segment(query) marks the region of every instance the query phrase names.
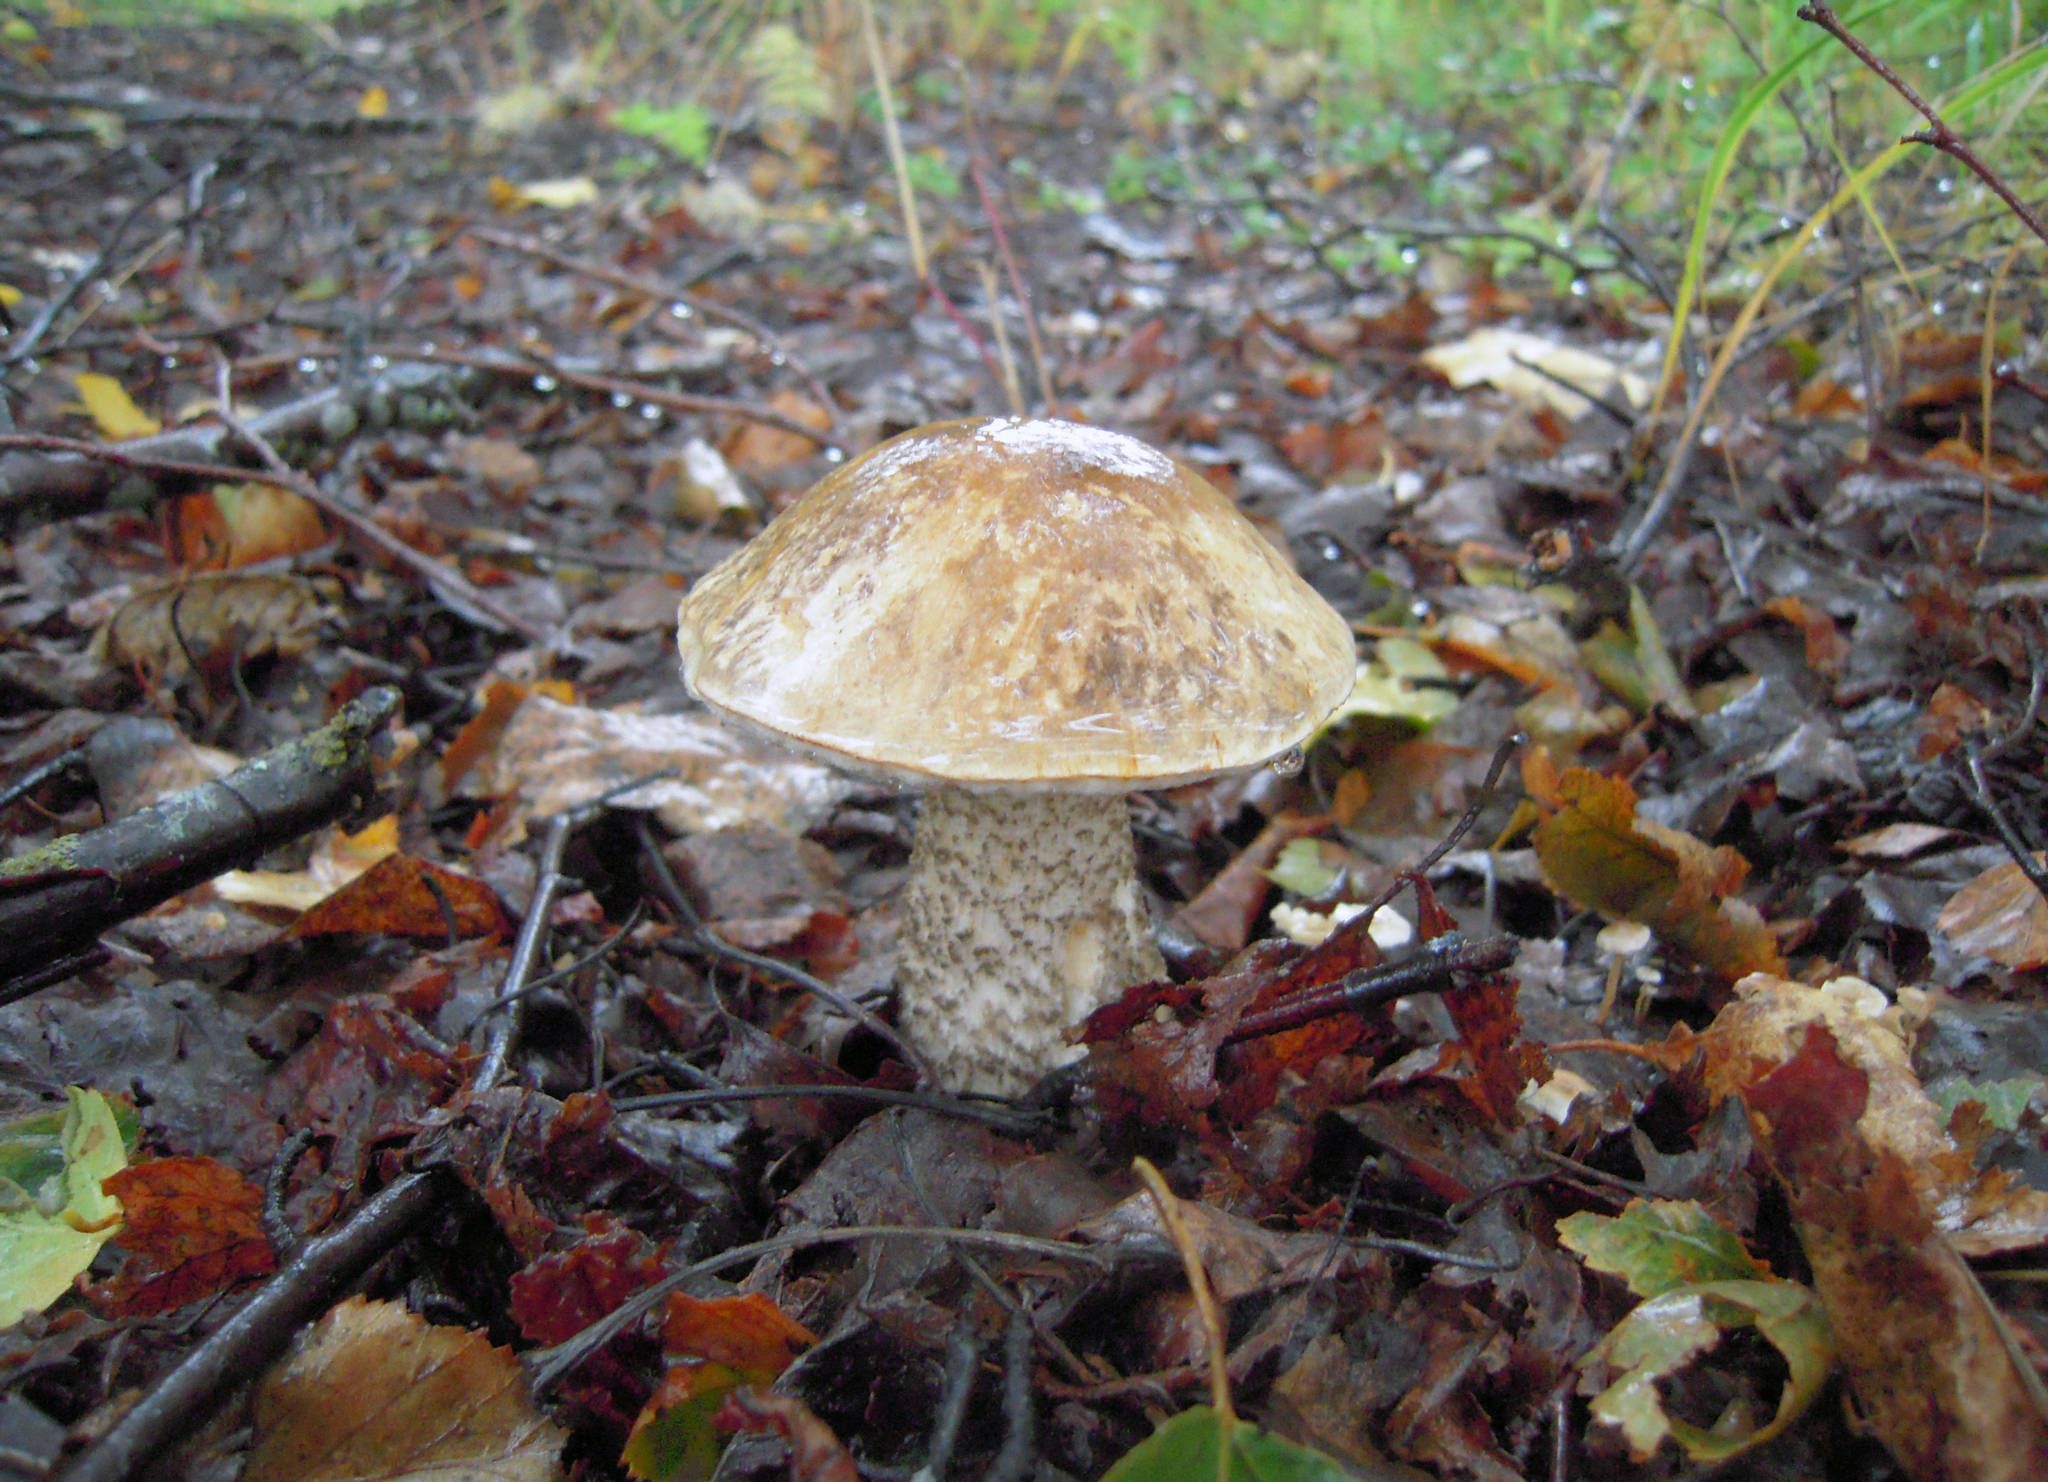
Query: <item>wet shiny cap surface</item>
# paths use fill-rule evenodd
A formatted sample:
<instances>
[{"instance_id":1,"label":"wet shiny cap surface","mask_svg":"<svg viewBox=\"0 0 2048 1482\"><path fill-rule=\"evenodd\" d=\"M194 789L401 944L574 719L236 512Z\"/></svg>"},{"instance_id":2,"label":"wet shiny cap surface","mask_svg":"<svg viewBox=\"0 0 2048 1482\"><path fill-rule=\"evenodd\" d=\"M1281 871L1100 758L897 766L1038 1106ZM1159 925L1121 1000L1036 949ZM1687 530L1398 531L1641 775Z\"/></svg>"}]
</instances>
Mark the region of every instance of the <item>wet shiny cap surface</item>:
<instances>
[{"instance_id":1,"label":"wet shiny cap surface","mask_svg":"<svg viewBox=\"0 0 2048 1482\"><path fill-rule=\"evenodd\" d=\"M713 708L860 771L974 787L1079 787L1107 791L1168 784L1255 765L1302 743L1352 689L1354 641L1345 623L1212 485L1136 439L1074 423L998 417L938 424L898 436L826 477L747 546L702 578L680 604L679 638L685 682Z\"/></svg>"}]
</instances>

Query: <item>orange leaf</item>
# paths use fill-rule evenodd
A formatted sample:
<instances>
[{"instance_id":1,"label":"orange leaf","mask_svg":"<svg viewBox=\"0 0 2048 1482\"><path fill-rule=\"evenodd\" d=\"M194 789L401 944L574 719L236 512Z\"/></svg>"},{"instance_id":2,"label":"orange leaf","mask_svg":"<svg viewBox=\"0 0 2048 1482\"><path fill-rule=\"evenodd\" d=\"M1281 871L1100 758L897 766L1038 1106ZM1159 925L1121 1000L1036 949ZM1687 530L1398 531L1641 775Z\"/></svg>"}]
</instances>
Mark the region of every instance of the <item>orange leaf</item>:
<instances>
[{"instance_id":1,"label":"orange leaf","mask_svg":"<svg viewBox=\"0 0 2048 1482\"><path fill-rule=\"evenodd\" d=\"M812 1346L818 1339L760 1294L700 1300L678 1292L669 1297L662 1322L663 1348L672 1357L717 1363L744 1373L758 1373L770 1378L780 1374L802 1349Z\"/></svg>"},{"instance_id":2,"label":"orange leaf","mask_svg":"<svg viewBox=\"0 0 2048 1482\"><path fill-rule=\"evenodd\" d=\"M106 1178L103 1189L121 1200L126 1222L117 1242L129 1255L119 1272L95 1295L112 1314L127 1317L152 1316L219 1293L276 1270L277 1262L260 1222L261 1192L235 1170L207 1157L173 1157L135 1164Z\"/></svg>"},{"instance_id":3,"label":"orange leaf","mask_svg":"<svg viewBox=\"0 0 2048 1482\"><path fill-rule=\"evenodd\" d=\"M399 936L467 939L504 933L507 924L494 892L481 881L400 853L385 858L298 918L289 935L301 938L331 934L376 932Z\"/></svg>"}]
</instances>

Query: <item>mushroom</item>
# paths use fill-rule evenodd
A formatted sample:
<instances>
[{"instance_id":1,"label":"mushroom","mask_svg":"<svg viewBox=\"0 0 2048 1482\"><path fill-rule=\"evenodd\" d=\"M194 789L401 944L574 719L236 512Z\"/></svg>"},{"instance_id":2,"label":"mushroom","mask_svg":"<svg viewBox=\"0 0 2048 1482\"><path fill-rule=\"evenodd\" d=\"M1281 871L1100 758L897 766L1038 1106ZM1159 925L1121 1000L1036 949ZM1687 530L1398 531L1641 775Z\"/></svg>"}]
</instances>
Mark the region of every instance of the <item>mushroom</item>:
<instances>
[{"instance_id":1,"label":"mushroom","mask_svg":"<svg viewBox=\"0 0 2048 1482\"><path fill-rule=\"evenodd\" d=\"M1124 794L1251 768L1297 749L1352 690L1355 662L1350 629L1224 497L1197 475L1130 437L1063 421L998 418L946 422L900 435L832 473L693 587L679 606L679 642L686 685L713 710L799 750L891 783L927 787L899 912L898 1022L941 1079L956 1089L1014 1095L1076 1054L1064 1032L1132 984L1165 976L1138 877Z\"/></svg>"}]
</instances>

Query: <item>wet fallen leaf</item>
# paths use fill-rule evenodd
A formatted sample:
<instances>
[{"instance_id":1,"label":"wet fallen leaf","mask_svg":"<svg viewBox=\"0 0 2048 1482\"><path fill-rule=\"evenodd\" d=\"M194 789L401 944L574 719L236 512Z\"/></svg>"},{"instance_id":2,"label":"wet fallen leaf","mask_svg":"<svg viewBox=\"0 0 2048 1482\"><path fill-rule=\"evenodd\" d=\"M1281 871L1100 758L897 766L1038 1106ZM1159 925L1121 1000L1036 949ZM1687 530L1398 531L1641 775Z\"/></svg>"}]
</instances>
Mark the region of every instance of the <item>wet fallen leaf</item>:
<instances>
[{"instance_id":1,"label":"wet fallen leaf","mask_svg":"<svg viewBox=\"0 0 2048 1482\"><path fill-rule=\"evenodd\" d=\"M194 660L202 664L272 655L291 657L307 654L331 611L318 583L297 576L235 572L206 574L136 590L94 637L94 651L107 662L121 668L138 667L153 675L179 675L189 671Z\"/></svg>"},{"instance_id":2,"label":"wet fallen leaf","mask_svg":"<svg viewBox=\"0 0 2048 1482\"><path fill-rule=\"evenodd\" d=\"M524 820L576 807L615 791L613 807L653 809L671 832L681 835L762 822L797 833L850 791L852 783L828 767L771 750L705 718L653 715L568 705L536 692L519 705L494 748L472 769L463 790L479 795L516 796L517 805L501 839L508 845L524 833Z\"/></svg>"},{"instance_id":3,"label":"wet fallen leaf","mask_svg":"<svg viewBox=\"0 0 2048 1482\"><path fill-rule=\"evenodd\" d=\"M1574 419L1592 408L1591 396L1641 407L1649 401L1649 381L1605 356L1558 343L1524 331L1486 327L1458 341L1433 346L1418 357L1421 363L1445 377L1454 387L1463 388L1483 382L1498 387L1523 402L1550 408Z\"/></svg>"},{"instance_id":4,"label":"wet fallen leaf","mask_svg":"<svg viewBox=\"0 0 2048 1482\"><path fill-rule=\"evenodd\" d=\"M1695 1202L1635 1200L1616 1218L1581 1213L1558 1222L1559 1241L1596 1269L1621 1276L1635 1294L1646 1299L1589 1353L1585 1362L1621 1372L1592 1403L1592 1414L1622 1431L1638 1461L1652 1456L1667 1436L1677 1440L1694 1461L1718 1462L1771 1439L1792 1423L1816 1398L1833 1362L1828 1324L1813 1291L1775 1278L1748 1253L1734 1233ZM1789 1375L1773 1417L1761 1426L1744 1422L1701 1428L1668 1413L1657 1386L1704 1356L1732 1329L1754 1326L1784 1357Z\"/></svg>"},{"instance_id":5,"label":"wet fallen leaf","mask_svg":"<svg viewBox=\"0 0 2048 1482\"><path fill-rule=\"evenodd\" d=\"M1948 1132L1948 1115L1927 1095L1913 1069L1900 1014L1876 988L1855 978L1837 978L1820 988L1759 973L1737 983L1736 997L1693 1043L1702 1056L1702 1071L1712 1099L1748 1094L1749 1088L1794 1058L1812 1026L1827 1028L1835 1054L1861 1077L1859 1136L1872 1149L1897 1158L1935 1224L1967 1254L1982 1255L2031 1246L2048 1238L2048 1194L2019 1185L1999 1168L1980 1170Z\"/></svg>"},{"instance_id":6,"label":"wet fallen leaf","mask_svg":"<svg viewBox=\"0 0 2048 1482\"><path fill-rule=\"evenodd\" d=\"M329 537L321 514L311 503L291 491L260 484L222 484L203 494L184 496L173 505L171 524L177 559L190 570L223 571L311 551L326 543Z\"/></svg>"},{"instance_id":7,"label":"wet fallen leaf","mask_svg":"<svg viewBox=\"0 0 2048 1482\"><path fill-rule=\"evenodd\" d=\"M254 1404L254 1438L243 1476L246 1482L358 1482L362 1479L439 1478L499 1482L546 1482L560 1475L556 1460L565 1437L532 1404L518 1360L478 1332L429 1324L399 1304L353 1297L333 1309L296 1342L290 1355L262 1380Z\"/></svg>"},{"instance_id":8,"label":"wet fallen leaf","mask_svg":"<svg viewBox=\"0 0 2048 1482\"><path fill-rule=\"evenodd\" d=\"M1800 1240L1865 1424L1882 1439L1908 1476L1930 1482L2025 1482L2048 1474L2048 1419L2037 1401L2039 1382L1952 1242L1940 1235L1906 1158L1871 1142L1866 1134L1868 1075L1840 1053L1831 1028L1815 1022L1804 1027L1797 1051L1743 1092L1757 1140L1785 1188Z\"/></svg>"},{"instance_id":9,"label":"wet fallen leaf","mask_svg":"<svg viewBox=\"0 0 2048 1482\"><path fill-rule=\"evenodd\" d=\"M376 933L454 941L503 934L507 929L506 918L491 887L476 878L407 855L395 854L386 857L305 912L292 926L289 934L300 939L342 933Z\"/></svg>"},{"instance_id":10,"label":"wet fallen leaf","mask_svg":"<svg viewBox=\"0 0 2048 1482\"><path fill-rule=\"evenodd\" d=\"M386 814L353 834L337 829L326 830L316 844L305 869L297 871L231 871L213 880L213 889L219 898L240 904L263 906L305 912L398 850L397 815Z\"/></svg>"},{"instance_id":11,"label":"wet fallen leaf","mask_svg":"<svg viewBox=\"0 0 2048 1482\"><path fill-rule=\"evenodd\" d=\"M260 1221L262 1191L225 1164L204 1157L170 1157L133 1165L106 1178L102 1188L122 1202L125 1222L117 1241L128 1257L117 1274L94 1293L100 1304L116 1316L143 1317L169 1311L275 1271L278 1262Z\"/></svg>"},{"instance_id":12,"label":"wet fallen leaf","mask_svg":"<svg viewBox=\"0 0 2048 1482\"><path fill-rule=\"evenodd\" d=\"M1121 1458L1107 1471L1102 1482L1235 1482L1349 1482L1352 1473L1334 1459L1271 1434L1235 1416L1227 1416L1208 1406L1199 1406L1172 1417Z\"/></svg>"},{"instance_id":13,"label":"wet fallen leaf","mask_svg":"<svg viewBox=\"0 0 2048 1482\"><path fill-rule=\"evenodd\" d=\"M715 1420L738 1390L767 1387L816 1338L760 1294L705 1300L678 1293L669 1297L662 1324L663 1349L672 1360L660 1386L635 1422L622 1459L632 1475L648 1482L702 1482L714 1469L727 1432Z\"/></svg>"},{"instance_id":14,"label":"wet fallen leaf","mask_svg":"<svg viewBox=\"0 0 2048 1482\"><path fill-rule=\"evenodd\" d=\"M2009 862L1993 867L1966 883L1942 909L1936 925L1960 950L1983 956L2019 971L2048 964L2048 903L2017 863Z\"/></svg>"},{"instance_id":15,"label":"wet fallen leaf","mask_svg":"<svg viewBox=\"0 0 2048 1482\"><path fill-rule=\"evenodd\" d=\"M1843 840L1836 846L1841 852L1861 858L1898 859L1909 857L1938 843L1958 837L1957 831L1941 826L1917 823L1895 823Z\"/></svg>"},{"instance_id":16,"label":"wet fallen leaf","mask_svg":"<svg viewBox=\"0 0 2048 1482\"><path fill-rule=\"evenodd\" d=\"M820 452L820 441L779 427L751 421L738 428L725 442L721 450L731 469L756 478L806 461ZM794 391L786 388L771 395L768 407L803 426L812 427L822 434L832 425L831 413Z\"/></svg>"},{"instance_id":17,"label":"wet fallen leaf","mask_svg":"<svg viewBox=\"0 0 2048 1482\"><path fill-rule=\"evenodd\" d=\"M1659 937L1706 967L1730 977L1781 970L1784 963L1770 931L1753 907L1734 896L1747 874L1747 863L1733 849L1709 846L1687 834L1636 817L1636 795L1625 781L1573 766L1559 773L1543 751L1533 749L1524 759L1524 779L1532 798L1549 813L1535 831L1533 842L1545 878L1575 905L1651 926Z\"/></svg>"},{"instance_id":18,"label":"wet fallen leaf","mask_svg":"<svg viewBox=\"0 0 2048 1482\"><path fill-rule=\"evenodd\" d=\"M161 422L137 407L121 383L113 377L98 373L82 372L71 378L84 407L103 436L113 440L122 440L153 435L161 430Z\"/></svg>"},{"instance_id":19,"label":"wet fallen leaf","mask_svg":"<svg viewBox=\"0 0 2048 1482\"><path fill-rule=\"evenodd\" d=\"M734 1432L770 1432L780 1435L791 1448L790 1473L792 1482L859 1482L860 1473L854 1461L836 1435L802 1400L790 1396L757 1393L746 1388L730 1393L713 1419L721 1429Z\"/></svg>"},{"instance_id":20,"label":"wet fallen leaf","mask_svg":"<svg viewBox=\"0 0 2048 1482\"><path fill-rule=\"evenodd\" d=\"M103 1190L103 1181L125 1166L127 1151L113 1105L100 1092L68 1088L69 1105L63 1113L41 1114L0 1131L0 1330L12 1326L28 1314L42 1311L70 1290L74 1280L89 1267L102 1246L119 1232L122 1210L118 1199Z\"/></svg>"}]
</instances>

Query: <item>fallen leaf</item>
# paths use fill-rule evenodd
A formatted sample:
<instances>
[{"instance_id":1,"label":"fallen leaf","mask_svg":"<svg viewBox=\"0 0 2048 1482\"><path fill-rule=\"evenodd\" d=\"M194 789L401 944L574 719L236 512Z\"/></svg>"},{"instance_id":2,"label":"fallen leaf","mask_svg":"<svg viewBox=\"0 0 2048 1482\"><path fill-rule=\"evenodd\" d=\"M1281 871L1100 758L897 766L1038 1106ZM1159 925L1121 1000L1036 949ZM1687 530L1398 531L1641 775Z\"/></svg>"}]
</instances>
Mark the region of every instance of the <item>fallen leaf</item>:
<instances>
[{"instance_id":1,"label":"fallen leaf","mask_svg":"<svg viewBox=\"0 0 2048 1482\"><path fill-rule=\"evenodd\" d=\"M1625 781L1574 766L1558 773L1544 752L1535 748L1524 757L1524 780L1533 799L1549 813L1534 831L1533 844L1546 881L1575 905L1651 926L1662 939L1705 967L1730 977L1783 970L1783 959L1768 928L1753 907L1733 896L1747 874L1747 863L1733 849L1709 846L1689 835L1635 817L1635 794Z\"/></svg>"},{"instance_id":2,"label":"fallen leaf","mask_svg":"<svg viewBox=\"0 0 2048 1482\"><path fill-rule=\"evenodd\" d=\"M1893 823L1839 842L1835 847L1842 852L1858 858L1898 859L1907 858L1935 844L1959 837L1956 830L1940 826L1918 823Z\"/></svg>"},{"instance_id":3,"label":"fallen leaf","mask_svg":"<svg viewBox=\"0 0 2048 1482\"><path fill-rule=\"evenodd\" d=\"M374 933L455 941L506 933L507 921L493 889L476 878L408 855L394 854L383 859L305 912L292 926L289 935L301 939L343 933Z\"/></svg>"},{"instance_id":4,"label":"fallen leaf","mask_svg":"<svg viewBox=\"0 0 2048 1482\"><path fill-rule=\"evenodd\" d=\"M119 381L108 375L82 371L71 378L82 404L103 436L112 440L123 440L153 435L161 430L161 422L138 408Z\"/></svg>"},{"instance_id":5,"label":"fallen leaf","mask_svg":"<svg viewBox=\"0 0 2048 1482\"><path fill-rule=\"evenodd\" d=\"M1907 1159L1870 1141L1866 1133L1868 1076L1841 1053L1828 1025L1805 1025L1797 1051L1743 1091L1759 1146L1778 1174L1864 1424L1883 1440L1908 1477L1957 1482L2027 1482L2048 1475L2048 1420L2034 1399L2039 1386L1953 1243L1939 1234Z\"/></svg>"},{"instance_id":6,"label":"fallen leaf","mask_svg":"<svg viewBox=\"0 0 2048 1482\"><path fill-rule=\"evenodd\" d=\"M2048 964L2048 903L2017 863L2008 862L1989 869L1963 885L1941 910L1936 924L1958 949L1985 957L2019 971Z\"/></svg>"},{"instance_id":7,"label":"fallen leaf","mask_svg":"<svg viewBox=\"0 0 2048 1482\"><path fill-rule=\"evenodd\" d=\"M1826 1028L1835 1055L1861 1077L1859 1135L1871 1149L1898 1158L1931 1220L1967 1254L1983 1255L2032 1246L2048 1238L2048 1194L2014 1183L2002 1169L1979 1169L1948 1132L1949 1116L1927 1095L1914 1072L1900 1016L1878 989L1855 978L1838 978L1819 988L1766 974L1755 974L1735 984L1736 997L1692 1043L1711 1099L1748 1095L1750 1088L1795 1058L1811 1027Z\"/></svg>"},{"instance_id":8,"label":"fallen leaf","mask_svg":"<svg viewBox=\"0 0 2048 1482\"><path fill-rule=\"evenodd\" d=\"M673 834L684 835L760 822L798 833L851 791L853 783L827 766L791 756L739 735L707 718L648 715L626 710L604 711L570 705L536 692L518 707L496 744L469 773L464 792L490 796L516 795L517 805L499 840L508 846L524 835L525 819L566 811L608 794L615 808L654 810Z\"/></svg>"},{"instance_id":9,"label":"fallen leaf","mask_svg":"<svg viewBox=\"0 0 2048 1482\"><path fill-rule=\"evenodd\" d=\"M398 850L397 815L386 814L352 834L336 828L325 831L313 849L305 869L297 871L228 871L211 882L219 898L239 904L264 906L304 913Z\"/></svg>"},{"instance_id":10,"label":"fallen leaf","mask_svg":"<svg viewBox=\"0 0 2048 1482\"><path fill-rule=\"evenodd\" d=\"M859 1482L859 1469L837 1436L802 1400L790 1396L757 1393L747 1388L730 1393L713 1420L721 1429L734 1432L772 1432L783 1437L791 1449L790 1472L792 1482Z\"/></svg>"},{"instance_id":11,"label":"fallen leaf","mask_svg":"<svg viewBox=\"0 0 2048 1482\"><path fill-rule=\"evenodd\" d=\"M103 1188L122 1202L125 1223L117 1241L128 1257L116 1275L93 1293L100 1304L117 1317L146 1317L173 1310L275 1271L278 1262L261 1224L262 1191L234 1170L208 1157L169 1157L133 1165L104 1179Z\"/></svg>"},{"instance_id":12,"label":"fallen leaf","mask_svg":"<svg viewBox=\"0 0 2048 1482\"><path fill-rule=\"evenodd\" d=\"M75 1278L87 1270L103 1245L119 1232L122 1210L118 1199L104 1191L102 1182L125 1166L127 1151L113 1105L99 1091L67 1088L68 1108L61 1114L39 1114L0 1132L0 1330L11 1326L30 1313L41 1312L69 1291Z\"/></svg>"},{"instance_id":13,"label":"fallen leaf","mask_svg":"<svg viewBox=\"0 0 2048 1482\"><path fill-rule=\"evenodd\" d=\"M1526 404L1546 406L1568 418L1576 418L1592 408L1590 397L1619 399L1638 408L1648 405L1651 388L1647 379L1596 353L1563 345L1528 332L1487 327L1461 340L1432 346L1416 358L1460 389L1482 382L1496 386Z\"/></svg>"},{"instance_id":14,"label":"fallen leaf","mask_svg":"<svg viewBox=\"0 0 2048 1482\"><path fill-rule=\"evenodd\" d=\"M1235 1416L1226 1416L1209 1406L1198 1406L1170 1418L1123 1456L1104 1474L1103 1482L1259 1482L1350 1482L1352 1474L1334 1459L1271 1434Z\"/></svg>"},{"instance_id":15,"label":"fallen leaf","mask_svg":"<svg viewBox=\"0 0 2048 1482\"><path fill-rule=\"evenodd\" d=\"M730 1427L720 1427L718 1417L737 1393L749 1388L766 1388L815 1337L758 1293L705 1301L680 1293L669 1296L662 1324L663 1350L673 1359L661 1384L636 1420L622 1458L632 1475L648 1482L703 1482L713 1471Z\"/></svg>"},{"instance_id":16,"label":"fallen leaf","mask_svg":"<svg viewBox=\"0 0 2048 1482\"><path fill-rule=\"evenodd\" d=\"M194 571L222 571L307 552L324 545L329 537L318 508L294 492L260 484L221 484L202 494L185 496L172 505L171 528L177 560Z\"/></svg>"},{"instance_id":17,"label":"fallen leaf","mask_svg":"<svg viewBox=\"0 0 2048 1482\"><path fill-rule=\"evenodd\" d=\"M549 1482L560 1475L556 1459L565 1438L534 1406L517 1358L475 1331L429 1324L399 1304L352 1297L338 1305L295 1342L292 1352L261 1381L254 1403L254 1437L243 1473L244 1482L360 1482L364 1479L434 1478L497 1482Z\"/></svg>"}]
</instances>

